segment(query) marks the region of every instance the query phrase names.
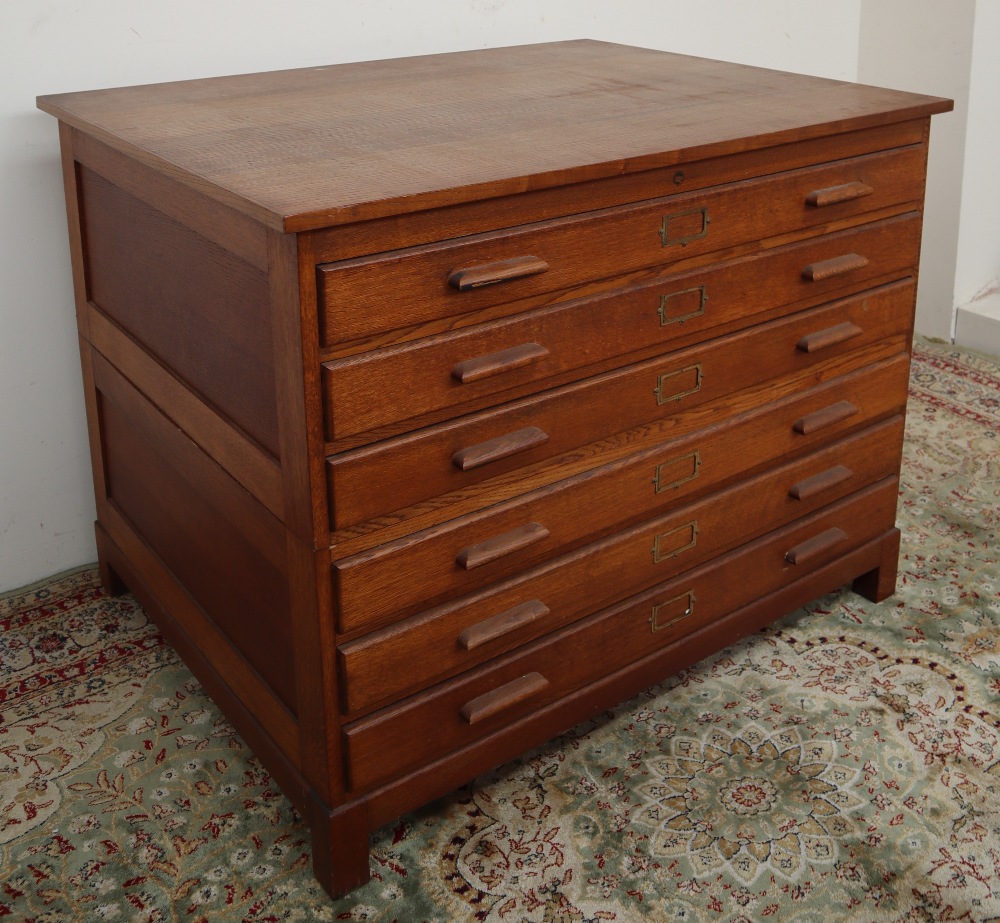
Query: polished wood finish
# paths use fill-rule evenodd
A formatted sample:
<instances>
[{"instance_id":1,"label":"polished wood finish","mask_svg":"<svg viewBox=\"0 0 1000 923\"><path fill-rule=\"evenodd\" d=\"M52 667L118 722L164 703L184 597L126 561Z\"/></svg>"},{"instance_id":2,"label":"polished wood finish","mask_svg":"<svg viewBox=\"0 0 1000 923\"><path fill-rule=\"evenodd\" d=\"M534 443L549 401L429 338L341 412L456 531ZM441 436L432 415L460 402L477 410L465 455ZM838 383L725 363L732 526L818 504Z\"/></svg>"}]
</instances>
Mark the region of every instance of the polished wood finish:
<instances>
[{"instance_id":1,"label":"polished wood finish","mask_svg":"<svg viewBox=\"0 0 1000 923\"><path fill-rule=\"evenodd\" d=\"M449 285L461 292L535 275L547 271L550 266L545 261L533 256L527 255L452 271L447 279Z\"/></svg>"},{"instance_id":2,"label":"polished wood finish","mask_svg":"<svg viewBox=\"0 0 1000 923\"><path fill-rule=\"evenodd\" d=\"M838 206L841 218L920 199L923 154L919 146L745 181L709 190L665 196L658 199L402 251L320 266L320 289L324 342L332 344L499 305L508 314L524 299L560 291L569 293L592 281L667 266L679 260L818 226L830 221L827 211L803 208L803 189L848 177L868 176L876 190L873 196L847 201ZM447 283L457 266L517 258L527 250L549 265L545 272L533 273L498 286L490 285L459 292Z\"/></svg>"},{"instance_id":3,"label":"polished wood finish","mask_svg":"<svg viewBox=\"0 0 1000 923\"><path fill-rule=\"evenodd\" d=\"M463 746L511 716L549 703L671 641L783 585L794 566L785 553L840 528L845 534L844 544L853 548L884 533L895 517L896 484L892 481L855 495L797 523L750 544L712 564L688 572L608 610L545 637L510 654L346 726L347 756L352 788L367 789L440 752ZM696 599L691 618L657 629L651 622L654 607L682 595ZM500 702L474 725L461 713L466 703L495 690L501 694ZM530 699L518 684L509 697L505 687L534 672L548 681L531 685ZM826 563L834 557L830 546L812 556ZM571 658L559 654L570 645L575 653ZM727 579L719 580L720 566L724 566Z\"/></svg>"},{"instance_id":4,"label":"polished wood finish","mask_svg":"<svg viewBox=\"0 0 1000 923\"><path fill-rule=\"evenodd\" d=\"M637 282L605 294L580 298L556 306L526 312L508 320L476 325L445 335L324 364L328 437L331 453L428 422L486 407L622 366L626 357L659 356L668 351L858 292L859 302L874 298L913 298L895 288L873 292L870 288L881 279L900 279L913 270L911 260L919 245L919 219L911 214L853 230L768 250L753 258L735 259L694 271ZM490 351L490 343L513 347L528 342L539 343L550 355L506 373L457 386L449 372L455 364ZM808 282L800 276L803 265L844 251L856 248L870 260L868 268L823 281ZM901 315L887 306L884 323L899 325ZM864 309L869 323L881 323L882 312Z\"/></svg>"},{"instance_id":5,"label":"polished wood finish","mask_svg":"<svg viewBox=\"0 0 1000 923\"><path fill-rule=\"evenodd\" d=\"M501 762L515 757L564 729L606 710L609 702L621 702L662 679L687 667L718 650L720 634L731 644L773 621L776 612L790 612L851 579L850 574L878 568L885 547L891 547L893 535L889 533L815 569L808 574L697 630L578 690L575 695L535 710L518 720L512 721L471 745L434 760L378 788L367 796L368 818L373 828L394 819L411 804L415 787L429 800L459 786L469 770L474 775L491 768L494 759Z\"/></svg>"},{"instance_id":6,"label":"polished wood finish","mask_svg":"<svg viewBox=\"0 0 1000 923\"><path fill-rule=\"evenodd\" d=\"M900 539L894 526L930 116L949 101L585 41L43 97L39 107L58 116L95 490L100 577L111 592L132 589L310 824L316 875L336 895L367 879L369 831L848 580L873 600L892 594Z\"/></svg>"},{"instance_id":7,"label":"polished wood finish","mask_svg":"<svg viewBox=\"0 0 1000 923\"><path fill-rule=\"evenodd\" d=\"M795 422L793 428L794 432L804 435L808 435L820 430L827 428L852 417L859 412L858 407L848 400L842 400L806 415Z\"/></svg>"},{"instance_id":8,"label":"polished wood finish","mask_svg":"<svg viewBox=\"0 0 1000 923\"><path fill-rule=\"evenodd\" d=\"M106 493L107 501L156 552L162 560L256 672L260 674L291 711L296 711L291 644L288 632L288 602L283 535L278 522L200 451L97 353L92 371L102 425ZM232 586L217 580L219 572L238 575Z\"/></svg>"},{"instance_id":9,"label":"polished wood finish","mask_svg":"<svg viewBox=\"0 0 1000 923\"><path fill-rule=\"evenodd\" d=\"M205 403L215 407L273 456L277 456L278 429L267 278L265 273L89 170L81 167L78 176L83 230L87 255L87 299L161 364L174 371ZM156 310L150 310L145 294L151 290L157 293ZM155 249L145 244L148 237L159 241Z\"/></svg>"},{"instance_id":10,"label":"polished wood finish","mask_svg":"<svg viewBox=\"0 0 1000 923\"><path fill-rule=\"evenodd\" d=\"M827 349L863 334L863 329L856 324L848 321L803 336L796 344L796 348L803 352L810 353Z\"/></svg>"},{"instance_id":11,"label":"polished wood finish","mask_svg":"<svg viewBox=\"0 0 1000 923\"><path fill-rule=\"evenodd\" d=\"M221 94L215 79L44 97L39 107L68 123L254 217L283 231L301 231L520 192L529 187L558 186L757 148L763 148L921 117L951 109L950 101L805 77L790 79L783 73L591 41L577 41L231 77ZM491 113L490 119L468 119L468 106ZM235 115L241 108L253 112L252 122ZM221 135L217 144L206 143L206 132ZM294 143L297 157L292 168L287 152Z\"/></svg>"},{"instance_id":12,"label":"polished wood finish","mask_svg":"<svg viewBox=\"0 0 1000 923\"><path fill-rule=\"evenodd\" d=\"M863 182L856 181L813 191L806 198L806 204L815 207L824 207L871 195L875 191L871 186Z\"/></svg>"},{"instance_id":13,"label":"polished wood finish","mask_svg":"<svg viewBox=\"0 0 1000 923\"><path fill-rule=\"evenodd\" d=\"M877 565L854 579L852 589L874 602L881 602L893 594L896 582L901 535L898 529L893 529L887 534L880 547L880 555Z\"/></svg>"},{"instance_id":14,"label":"polished wood finish","mask_svg":"<svg viewBox=\"0 0 1000 923\"><path fill-rule=\"evenodd\" d=\"M785 560L794 565L804 565L825 554L848 540L849 536L844 530L837 527L831 527L823 532L808 539L785 552Z\"/></svg>"},{"instance_id":15,"label":"polished wood finish","mask_svg":"<svg viewBox=\"0 0 1000 923\"><path fill-rule=\"evenodd\" d=\"M830 278L863 269L869 265L869 261L867 257L854 253L839 256L810 265L804 268L802 274L807 281L813 282L825 280Z\"/></svg>"},{"instance_id":16,"label":"polished wood finish","mask_svg":"<svg viewBox=\"0 0 1000 923\"><path fill-rule=\"evenodd\" d=\"M512 371L546 358L550 355L549 350L537 343L527 343L469 360L464 360L456 364L451 371L452 378L464 384Z\"/></svg>"},{"instance_id":17,"label":"polished wood finish","mask_svg":"<svg viewBox=\"0 0 1000 923\"><path fill-rule=\"evenodd\" d=\"M548 434L536 426L531 426L500 436L495 437L478 444L457 450L451 457L453 466L463 472L474 470L497 461L518 455L538 446L543 445L549 441Z\"/></svg>"},{"instance_id":18,"label":"polished wood finish","mask_svg":"<svg viewBox=\"0 0 1000 923\"><path fill-rule=\"evenodd\" d=\"M460 491L482 490L505 472L535 464L543 467L585 444L645 425L675 435L739 412L729 395L767 385L773 400L783 396L783 385L772 383L771 373L822 381L897 352L909 329L895 307L912 299L912 288L895 289L889 297L868 297L791 318L787 321L722 338L702 348L685 350L518 401L355 451L330 456L327 462L331 493L344 496L331 512L331 528L340 530L368 521L376 529L382 516L413 517L420 502L436 497L439 508L450 498L460 499ZM801 333L846 315L864 323L867 330L850 348L813 350L804 357L795 344ZM463 467L455 464L454 445L494 447L495 452L475 454L484 464ZM366 474L376 464L394 488L391 495ZM425 473L419 481L409 474L416 469Z\"/></svg>"},{"instance_id":19,"label":"polished wood finish","mask_svg":"<svg viewBox=\"0 0 1000 923\"><path fill-rule=\"evenodd\" d=\"M537 696L548 688L549 682L540 673L532 672L485 693L468 702L459 710L459 714L467 724L472 725L482 722Z\"/></svg>"},{"instance_id":20,"label":"polished wood finish","mask_svg":"<svg viewBox=\"0 0 1000 923\"><path fill-rule=\"evenodd\" d=\"M726 552L760 532L772 530L894 473L895 463L891 450L900 446L903 432L898 418L799 459L694 502L679 505L667 513L524 570L507 579L429 609L341 645L340 656L347 694L342 703L348 715L362 713L467 669L589 613ZM832 459L844 459L854 466L849 478L833 481L798 501L787 487L805 474L824 469ZM525 605L531 607L532 619L515 617ZM478 642L471 647L462 641L468 634ZM886 451L881 457L872 450L877 445Z\"/></svg>"},{"instance_id":21,"label":"polished wood finish","mask_svg":"<svg viewBox=\"0 0 1000 923\"><path fill-rule=\"evenodd\" d=\"M618 438L574 461L564 460L557 470L563 476L554 482L546 476L537 487L523 469L512 473L522 492L507 500L333 562L338 626L346 634L370 630L421 610L445 598L470 591L593 538L651 516L674 503L719 488L790 455L798 455L900 411L906 400L907 364L903 356L835 379L821 386L768 403L758 395L754 409L734 414L705 428L690 424L691 433L646 447ZM468 571L455 566L455 555L462 549L523 526L536 521L549 532L545 538L491 561L487 567ZM836 396L852 397L857 412L841 416ZM799 433L794 425L802 420L825 422L826 426Z\"/></svg>"},{"instance_id":22,"label":"polished wood finish","mask_svg":"<svg viewBox=\"0 0 1000 923\"><path fill-rule=\"evenodd\" d=\"M842 464L838 464L819 473L808 477L793 485L789 490L789 496L797 500L806 500L852 478L854 473L851 469Z\"/></svg>"},{"instance_id":23,"label":"polished wood finish","mask_svg":"<svg viewBox=\"0 0 1000 923\"><path fill-rule=\"evenodd\" d=\"M549 614L549 609L538 600L531 600L475 624L464 630L458 637L458 644L465 651L471 651L512 632Z\"/></svg>"},{"instance_id":24,"label":"polished wood finish","mask_svg":"<svg viewBox=\"0 0 1000 923\"><path fill-rule=\"evenodd\" d=\"M489 564L498 559L514 553L549 537L549 531L539 523L533 522L467 547L458 553L455 560L459 567L467 571Z\"/></svg>"}]
</instances>

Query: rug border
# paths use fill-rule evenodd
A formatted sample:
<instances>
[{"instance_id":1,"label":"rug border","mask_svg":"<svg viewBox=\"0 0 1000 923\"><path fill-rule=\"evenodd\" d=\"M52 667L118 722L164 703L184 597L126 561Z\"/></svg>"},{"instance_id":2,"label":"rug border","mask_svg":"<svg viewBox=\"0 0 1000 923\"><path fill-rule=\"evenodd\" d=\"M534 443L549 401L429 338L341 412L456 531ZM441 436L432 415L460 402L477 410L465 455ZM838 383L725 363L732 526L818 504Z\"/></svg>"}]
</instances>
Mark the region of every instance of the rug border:
<instances>
[{"instance_id":1,"label":"rug border","mask_svg":"<svg viewBox=\"0 0 1000 923\"><path fill-rule=\"evenodd\" d=\"M38 589L46 585L87 571L96 570L98 565L96 561L92 561L41 578L23 586L14 588L0 592L0 603L14 597L25 594Z\"/></svg>"},{"instance_id":2,"label":"rug border","mask_svg":"<svg viewBox=\"0 0 1000 923\"><path fill-rule=\"evenodd\" d=\"M963 352L992 362L1000 367L1000 355L957 344L952 341L918 333L914 333L913 338L914 344L925 347L942 347L949 350Z\"/></svg>"}]
</instances>

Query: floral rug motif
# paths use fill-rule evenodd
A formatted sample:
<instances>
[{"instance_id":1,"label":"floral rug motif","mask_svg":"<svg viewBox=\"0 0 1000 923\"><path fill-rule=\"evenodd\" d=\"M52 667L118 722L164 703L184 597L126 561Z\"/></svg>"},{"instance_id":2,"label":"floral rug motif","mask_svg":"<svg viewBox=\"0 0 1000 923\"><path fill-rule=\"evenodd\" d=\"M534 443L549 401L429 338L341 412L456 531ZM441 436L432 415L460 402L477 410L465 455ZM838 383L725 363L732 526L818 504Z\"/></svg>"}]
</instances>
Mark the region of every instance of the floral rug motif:
<instances>
[{"instance_id":1,"label":"floral rug motif","mask_svg":"<svg viewBox=\"0 0 1000 923\"><path fill-rule=\"evenodd\" d=\"M330 901L311 876L309 832L262 768L130 597L106 598L90 568L0 598L0 918L34 923L65 921L313 921L579 923L597 921L861 923L1000 922L1000 363L939 343L915 345L899 514L903 538L897 594L879 605L840 590L373 835L371 882L343 899Z\"/></svg>"}]
</instances>

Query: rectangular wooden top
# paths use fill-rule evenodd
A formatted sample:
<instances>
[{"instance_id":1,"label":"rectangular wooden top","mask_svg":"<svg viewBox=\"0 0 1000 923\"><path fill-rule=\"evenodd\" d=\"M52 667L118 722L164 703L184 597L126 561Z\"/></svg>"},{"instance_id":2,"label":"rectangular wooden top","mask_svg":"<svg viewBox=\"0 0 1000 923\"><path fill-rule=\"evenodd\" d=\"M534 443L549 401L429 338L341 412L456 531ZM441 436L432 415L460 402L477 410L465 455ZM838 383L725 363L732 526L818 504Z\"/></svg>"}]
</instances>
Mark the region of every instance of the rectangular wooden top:
<instances>
[{"instance_id":1,"label":"rectangular wooden top","mask_svg":"<svg viewBox=\"0 0 1000 923\"><path fill-rule=\"evenodd\" d=\"M612 44L582 40L45 96L37 106L76 128L278 229L298 231L610 176L949 111L949 100Z\"/></svg>"}]
</instances>

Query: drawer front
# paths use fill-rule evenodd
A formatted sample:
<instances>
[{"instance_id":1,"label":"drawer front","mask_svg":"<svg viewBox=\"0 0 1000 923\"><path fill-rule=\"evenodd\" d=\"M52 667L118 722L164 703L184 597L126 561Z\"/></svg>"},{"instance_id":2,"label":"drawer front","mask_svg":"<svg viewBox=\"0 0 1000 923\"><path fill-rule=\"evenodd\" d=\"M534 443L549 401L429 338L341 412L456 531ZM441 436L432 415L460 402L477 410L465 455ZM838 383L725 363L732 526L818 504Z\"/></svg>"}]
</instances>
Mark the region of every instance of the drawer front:
<instances>
[{"instance_id":1,"label":"drawer front","mask_svg":"<svg viewBox=\"0 0 1000 923\"><path fill-rule=\"evenodd\" d=\"M323 371L327 439L334 441L445 409L457 415L524 395L585 374L586 367L643 350L668 351L680 339L748 325L762 315L785 306L819 304L850 291L859 291L876 279L916 272L920 239L920 216L909 215L771 250L756 256L631 286L615 294L590 297L409 344L325 363ZM849 254L861 255L868 263L840 264L843 271L819 278L806 277L803 270Z\"/></svg>"},{"instance_id":2,"label":"drawer front","mask_svg":"<svg viewBox=\"0 0 1000 923\"><path fill-rule=\"evenodd\" d=\"M901 356L835 379L803 393L758 408L717 426L689 434L486 509L332 563L340 631L350 633L379 628L443 600L494 582L587 541L662 512L686 498L706 493L787 455L799 456L901 410L905 406L909 357Z\"/></svg>"},{"instance_id":3,"label":"drawer front","mask_svg":"<svg viewBox=\"0 0 1000 923\"><path fill-rule=\"evenodd\" d=\"M899 417L747 481L683 506L661 517L578 550L511 579L340 646L340 668L345 691L344 711L353 715L369 711L482 663L577 619L693 567L884 478L895 476L903 437L903 417Z\"/></svg>"},{"instance_id":4,"label":"drawer front","mask_svg":"<svg viewBox=\"0 0 1000 923\"><path fill-rule=\"evenodd\" d=\"M924 146L919 145L722 186L374 256L318 266L322 342L328 345L360 340L393 330L413 331L425 323L527 299L551 300L551 294L639 270L663 266L704 253L814 227L901 203L919 202L923 193ZM822 192L846 186L864 194L833 202Z\"/></svg>"},{"instance_id":5,"label":"drawer front","mask_svg":"<svg viewBox=\"0 0 1000 923\"><path fill-rule=\"evenodd\" d=\"M344 735L350 785L355 790L366 789L425 762L466 745L714 621L754 599L774 591L887 531L894 523L898 481L892 477L721 558L686 573L511 654L345 727Z\"/></svg>"},{"instance_id":6,"label":"drawer front","mask_svg":"<svg viewBox=\"0 0 1000 923\"><path fill-rule=\"evenodd\" d=\"M869 346L904 349L911 322L914 283L904 282L795 315L556 390L398 438L327 459L331 527L335 531L486 481L503 473L551 459L578 448L655 421L669 421L671 437L709 424L708 409L695 415L690 410L782 376L796 376L835 357L841 357L833 376L865 361ZM733 408L719 405L718 417L731 415Z\"/></svg>"}]
</instances>

